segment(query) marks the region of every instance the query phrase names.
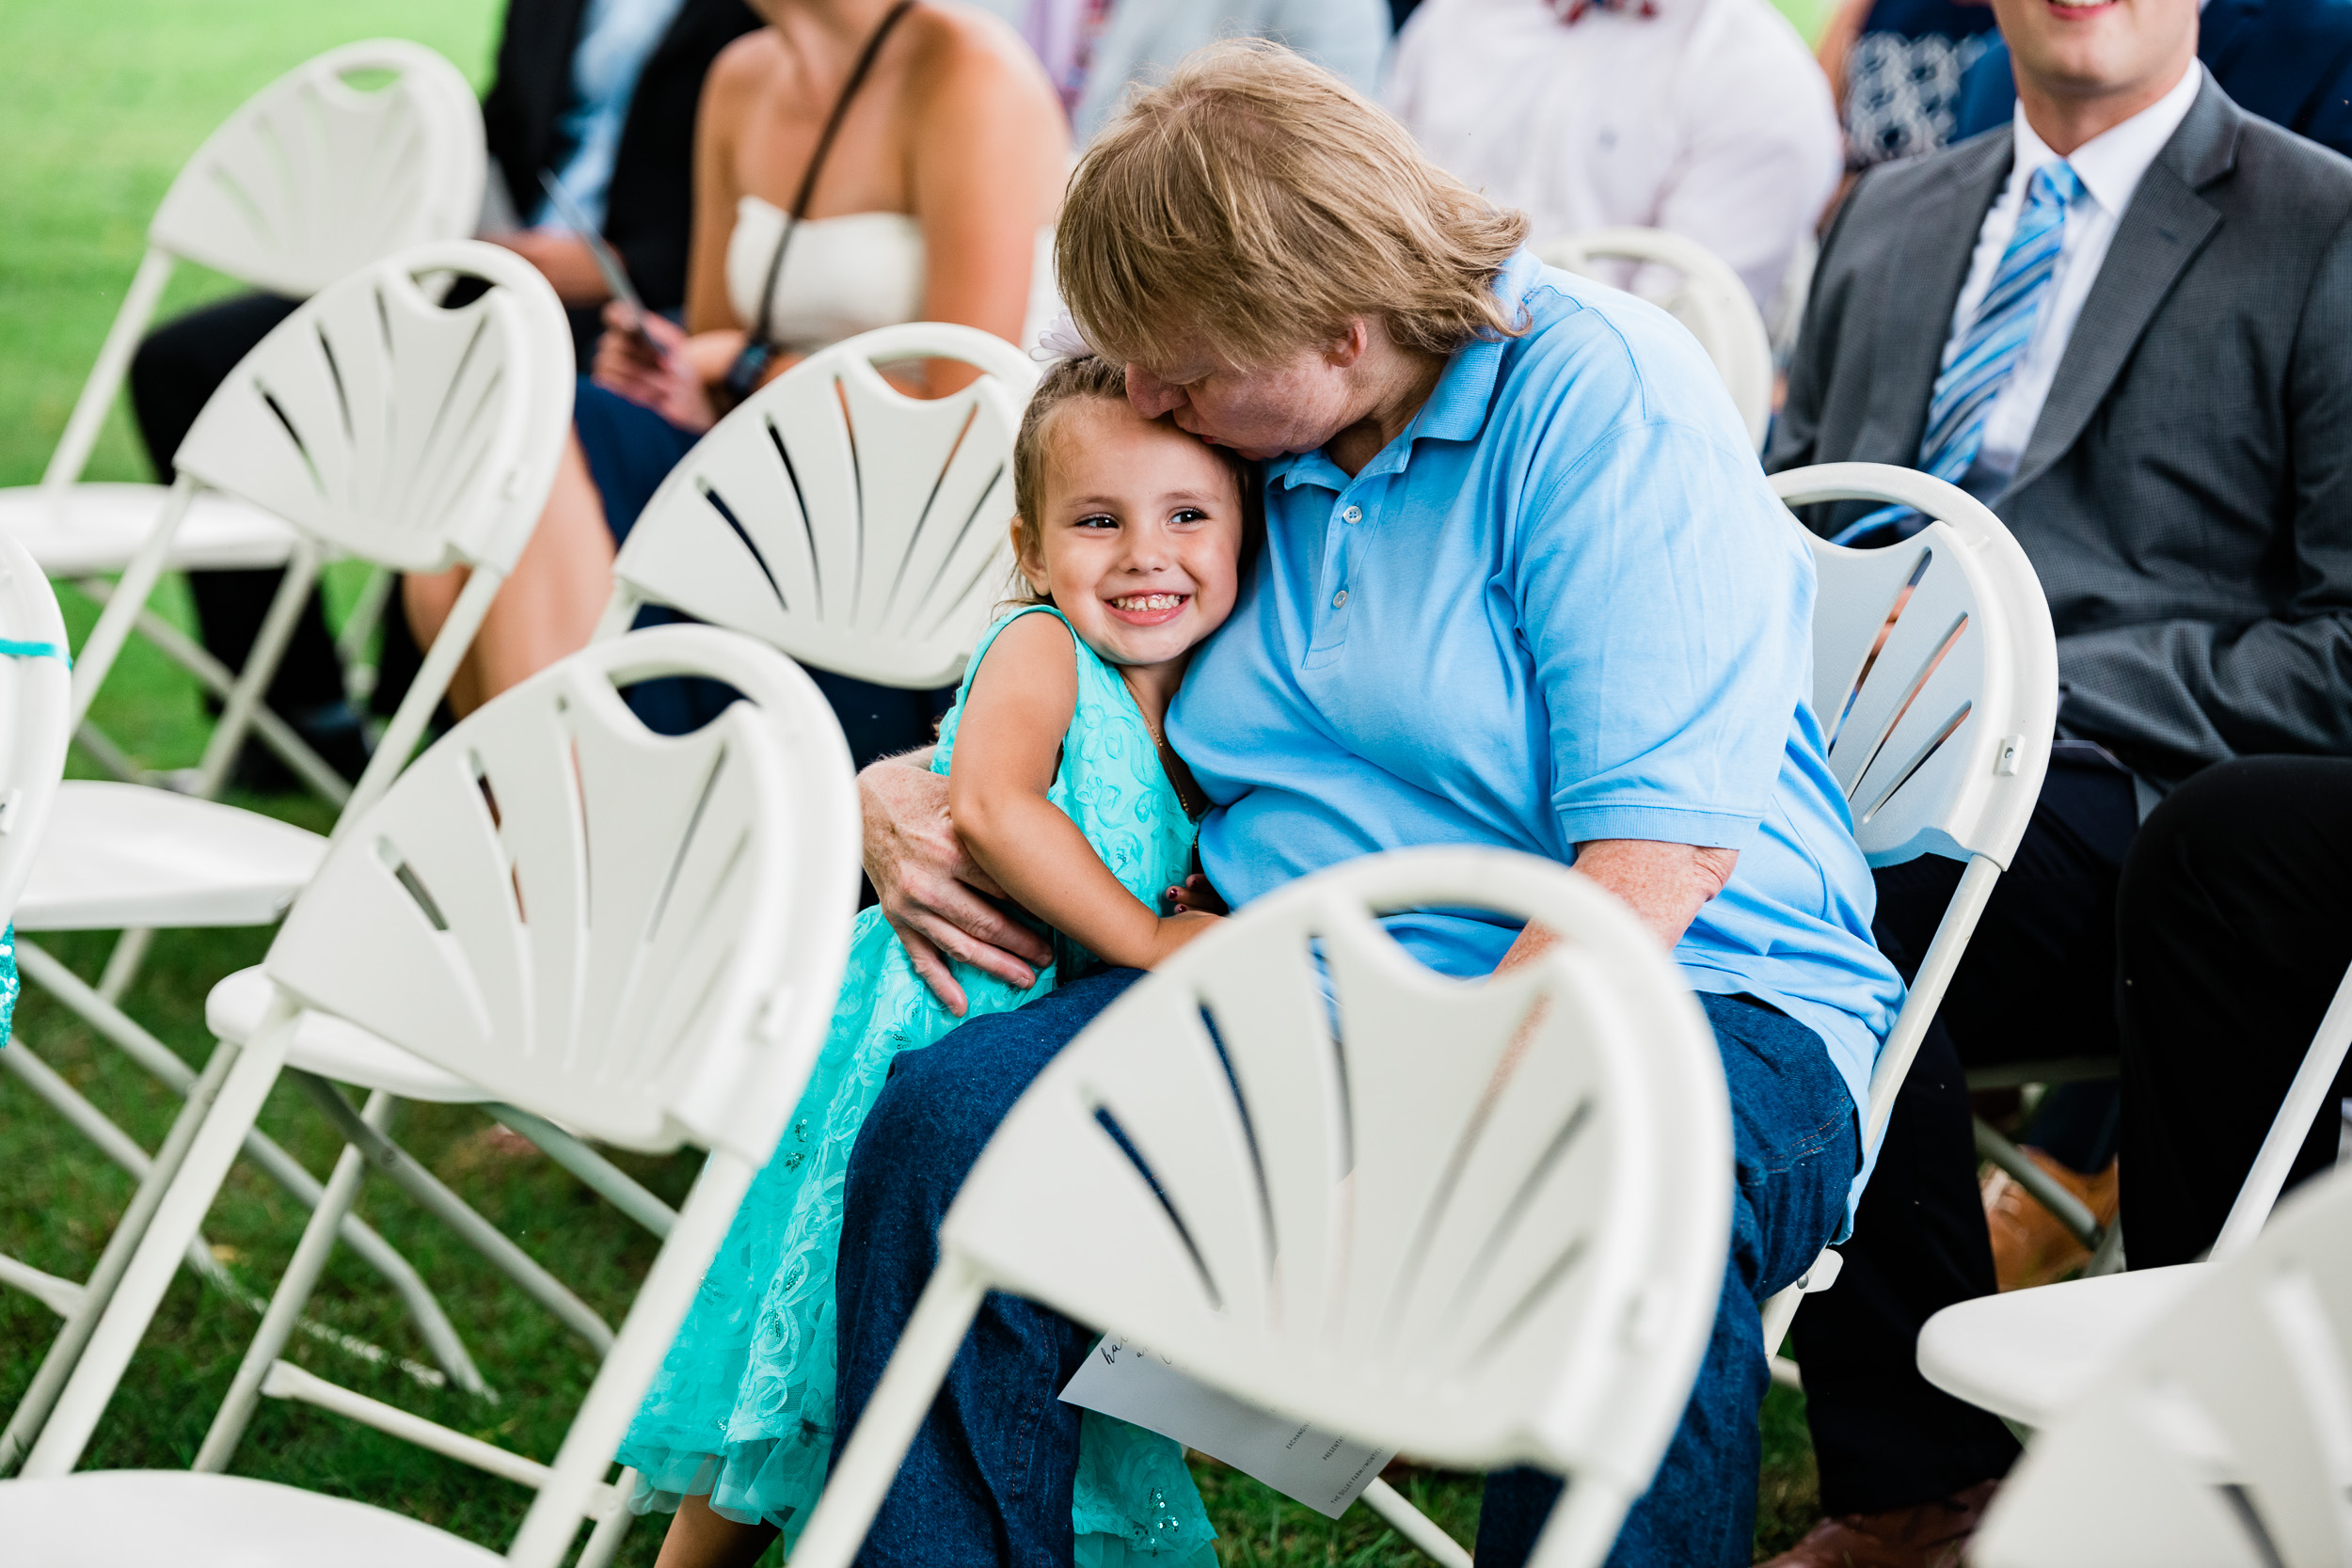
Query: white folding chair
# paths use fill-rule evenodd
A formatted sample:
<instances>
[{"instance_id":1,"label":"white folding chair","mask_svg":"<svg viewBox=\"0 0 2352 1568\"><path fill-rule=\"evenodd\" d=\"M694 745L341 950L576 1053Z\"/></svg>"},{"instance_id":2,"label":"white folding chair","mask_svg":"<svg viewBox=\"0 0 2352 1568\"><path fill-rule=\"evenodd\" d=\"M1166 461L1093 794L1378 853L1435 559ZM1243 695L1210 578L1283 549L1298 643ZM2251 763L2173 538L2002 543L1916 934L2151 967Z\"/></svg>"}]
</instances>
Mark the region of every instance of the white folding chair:
<instances>
[{"instance_id":1,"label":"white folding chair","mask_svg":"<svg viewBox=\"0 0 2352 1568\"><path fill-rule=\"evenodd\" d=\"M572 376L568 325L551 289L529 263L495 245L458 242L421 246L369 267L315 296L251 353L208 404L183 446L174 497L85 645L73 676L72 713L84 713L162 568L187 499L206 489L230 493L284 519L297 543L255 652L215 734L207 768L226 769L238 722L259 704L265 656L281 644L325 551L330 548L409 571L468 564L473 575L354 793L356 809L380 795L413 750L489 604L534 529L568 432ZM135 784L68 781L16 914L21 931L124 928L103 985L94 989L28 939L18 942L23 972L170 1087L186 1093L198 1075L114 1002L149 931L162 926L249 926L275 921L318 868L327 841L271 817ZM472 1389L481 1380L413 1268L355 1219L344 1233L367 1260L397 1284L450 1376ZM144 1152L61 1079L27 1083L143 1180L133 1209L156 1197ZM317 1200L318 1182L258 1132L246 1146L260 1165L305 1203ZM445 309L419 286L454 276L487 285L471 304ZM103 1294L87 1299L50 1354L60 1377Z\"/></svg>"},{"instance_id":2,"label":"white folding chair","mask_svg":"<svg viewBox=\"0 0 2352 1568\"><path fill-rule=\"evenodd\" d=\"M2347 974L2334 997L2205 1261L2074 1280L1957 1304L1931 1316L1920 1334L1916 1354L1923 1374L1948 1392L2030 1429L2048 1426L2077 1405L2137 1327L2165 1314L2213 1273L2238 1266L2255 1249L2288 1174L2314 1121L2328 1109L2336 1078L2352 1042L2352 974Z\"/></svg>"},{"instance_id":3,"label":"white folding chair","mask_svg":"<svg viewBox=\"0 0 2352 1568\"><path fill-rule=\"evenodd\" d=\"M821 695L790 662L755 641L712 627L664 627L595 645L490 702L440 740L341 837L316 879L296 903L263 965L270 998L260 1026L246 1039L224 1038L193 1097L162 1201L24 1466L27 1478L60 1477L72 1468L159 1301L180 1253L280 1070L289 1070L357 1145L346 1147L230 1394L230 1405L248 1408L262 1391L310 1401L542 1491L513 1560L554 1562L583 1515L605 1519L617 1543L620 1496L600 1484L618 1440L748 1180L776 1143L830 1018L856 900L856 803L845 743ZM377 1125L384 1086L341 1044L379 1040L476 1100L502 1100L584 1135L644 1151L701 1142L714 1150L553 1469L337 1387L277 1359L369 1164L379 1159L410 1194L485 1251L515 1245L393 1150ZM665 738L647 732L627 708L615 687L681 673L723 680L746 697L694 735ZM53 1506L0 1485L0 1537L24 1541L17 1511ZM368 1112L354 1110L334 1081L376 1088Z\"/></svg>"},{"instance_id":4,"label":"white folding chair","mask_svg":"<svg viewBox=\"0 0 2352 1568\"><path fill-rule=\"evenodd\" d=\"M697 1143L712 1152L551 1465L342 1391L283 1362L268 1370L283 1390L536 1488L538 1496L504 1561L550 1566L568 1557L582 1519L599 1522L581 1561L605 1561L626 1524L625 1485L606 1482L613 1452L752 1178L774 1148L817 1051L841 975L854 900L856 806L845 746L821 695L786 658L717 628L674 626L589 648L494 700L443 738L345 835L286 921L265 965L273 993L263 1026L250 1042L223 1042L207 1072L217 1092L183 1119L200 1124L106 1316L18 1482L0 1484L0 1536L33 1561L151 1561L158 1539L196 1562L478 1563L497 1555L369 1506L242 1479L125 1472L68 1475L242 1134L314 1020L335 1020L397 1044L432 1068L614 1145L657 1151ZM751 698L688 737L653 736L625 708L615 684L680 673L720 677ZM348 1204L366 1162L347 1147L330 1181L336 1201ZM308 1231L288 1277L321 1263L332 1225ZM362 1124L331 1086L306 1075L306 1086ZM267 1322L282 1327L292 1315L282 1288Z\"/></svg>"},{"instance_id":5,"label":"white folding chair","mask_svg":"<svg viewBox=\"0 0 2352 1568\"><path fill-rule=\"evenodd\" d=\"M52 577L86 581L94 597L105 596L102 576L125 569L166 506L166 490L157 484L77 483L176 261L193 261L261 289L305 298L356 269L418 244L470 235L480 213L487 165L479 109L465 76L433 50L401 40L373 40L335 48L285 74L248 100L203 143L174 181L149 227L148 248L38 486L0 489L0 532L21 540ZM279 518L228 493L197 497L176 534L167 565L177 570L283 566L296 542ZM305 780L340 805L348 787L288 725L265 708L255 715L255 731ZM156 615L141 619L141 631L223 700L237 678L198 643ZM92 753L131 777L118 751L91 731Z\"/></svg>"},{"instance_id":6,"label":"white folding chair","mask_svg":"<svg viewBox=\"0 0 2352 1568\"><path fill-rule=\"evenodd\" d=\"M2352 1173L2336 1172L2288 1199L2270 1227L2226 1260L2214 1262L2150 1321L2109 1329L2116 1344L2075 1404L2036 1439L1994 1500L1969 1551L1979 1568L2322 1568L2352 1562Z\"/></svg>"},{"instance_id":7,"label":"white folding chair","mask_svg":"<svg viewBox=\"0 0 2352 1568\"><path fill-rule=\"evenodd\" d=\"M990 334L961 325L915 322L868 332L816 354L735 408L684 457L652 499L617 556L614 591L597 635L617 635L648 602L758 637L809 665L897 688L926 689L955 683L1010 575L1011 442L1038 370L1019 349ZM886 384L876 366L920 358L958 361L985 372L964 390L935 400L912 399Z\"/></svg>"},{"instance_id":8,"label":"white folding chair","mask_svg":"<svg viewBox=\"0 0 2352 1568\"><path fill-rule=\"evenodd\" d=\"M1760 450L1771 416L1773 372L1772 351L1763 316L1738 273L1701 244L1683 235L1653 229L1626 226L1559 237L1534 247L1544 262L1627 289L1665 308L1696 337L1724 379L1753 442ZM1680 275L1680 286L1665 290L1658 280L1662 271Z\"/></svg>"},{"instance_id":9,"label":"white folding chair","mask_svg":"<svg viewBox=\"0 0 2352 1568\"><path fill-rule=\"evenodd\" d=\"M2046 770L2058 708L2058 657L2046 600L2024 550L1989 509L1955 486L1914 470L1875 464L1834 464L1789 470L1772 477L1772 490L1789 508L1852 499L1907 504L1931 520L1909 540L1878 549L1849 549L1810 534L1818 578L1814 627L1814 711L1824 736L1829 765L1851 808L1857 841L1872 867L1892 866L1931 852L1966 864L1877 1060L1868 1089L1864 1145L1874 1147L1975 927L2026 831ZM1794 1368L1775 1354L1804 1293L1828 1288L1839 1265L1834 1249L1764 1308L1765 1345L1780 1380L1794 1383Z\"/></svg>"},{"instance_id":10,"label":"white folding chair","mask_svg":"<svg viewBox=\"0 0 2352 1568\"><path fill-rule=\"evenodd\" d=\"M1728 1229L1731 1138L1721 1065L1702 1013L1663 950L1621 905L1568 870L1508 852L1446 847L1373 857L1304 879L1255 903L1139 983L1062 1053L1014 1107L964 1183L940 1231L940 1263L796 1550L795 1568L848 1564L987 1291L1005 1289L1140 1342L1224 1392L1355 1438L1470 1467L1535 1462L1570 1478L1534 1560L1549 1568L1599 1561L1654 1471L1685 1405L1716 1309ZM1377 928L1378 913L1428 905L1481 908L1544 924L1563 940L1537 960L1476 985L1433 974Z\"/></svg>"}]
</instances>

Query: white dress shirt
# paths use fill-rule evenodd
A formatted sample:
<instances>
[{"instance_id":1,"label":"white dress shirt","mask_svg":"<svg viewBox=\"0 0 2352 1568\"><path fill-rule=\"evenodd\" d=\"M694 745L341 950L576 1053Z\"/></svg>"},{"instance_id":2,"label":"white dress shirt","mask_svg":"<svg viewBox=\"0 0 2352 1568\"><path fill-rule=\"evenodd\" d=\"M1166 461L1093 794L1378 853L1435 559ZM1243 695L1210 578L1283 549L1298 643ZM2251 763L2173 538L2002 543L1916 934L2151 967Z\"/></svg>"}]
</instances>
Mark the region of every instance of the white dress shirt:
<instances>
[{"instance_id":1,"label":"white dress shirt","mask_svg":"<svg viewBox=\"0 0 2352 1568\"><path fill-rule=\"evenodd\" d=\"M2065 214L2059 256L2026 347L1989 413L1976 463L1964 486L1981 497L1998 494L2016 468L2051 388L2085 301L2095 282L2117 228L2143 175L2186 116L2201 86L2204 71L2193 59L2179 84L2148 108L2086 142L2066 159L2087 190ZM2014 114L2014 164L2003 190L1984 219L1965 282L1957 300L1943 359L1947 365L1978 311L2019 220L2028 182L2036 171L2059 158L2029 126L2021 103Z\"/></svg>"},{"instance_id":2,"label":"white dress shirt","mask_svg":"<svg viewBox=\"0 0 2352 1568\"><path fill-rule=\"evenodd\" d=\"M1766 0L1655 0L1656 16L1596 9L1568 24L1542 0L1424 0L1398 38L1387 96L1390 106L1436 162L1500 203L1529 212L1536 243L1592 229L1630 225L1669 230L1700 242L1737 269L1760 306L1768 309L1790 257L1833 192L1842 168L1843 140L1825 78L1795 30Z\"/></svg>"}]
</instances>

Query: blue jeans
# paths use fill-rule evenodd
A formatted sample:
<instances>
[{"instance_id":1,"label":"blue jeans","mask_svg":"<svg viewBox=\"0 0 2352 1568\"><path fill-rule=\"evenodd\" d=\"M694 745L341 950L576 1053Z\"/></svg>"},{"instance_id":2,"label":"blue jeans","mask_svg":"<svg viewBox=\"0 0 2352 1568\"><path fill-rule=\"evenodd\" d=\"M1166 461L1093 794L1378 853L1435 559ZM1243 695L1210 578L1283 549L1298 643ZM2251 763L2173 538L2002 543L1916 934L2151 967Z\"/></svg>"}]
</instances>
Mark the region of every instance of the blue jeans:
<instances>
[{"instance_id":1,"label":"blue jeans","mask_svg":"<svg viewBox=\"0 0 2352 1568\"><path fill-rule=\"evenodd\" d=\"M1649 1493L1633 1507L1610 1564L1743 1565L1749 1562L1759 1458L1757 1415L1768 1382L1757 1306L1802 1273L1837 1229L1860 1151L1853 1105L1818 1037L1777 1011L1744 998L1702 996L1731 1088L1736 1164L1730 1257L1715 1327L1685 1416ZM1033 1079L1138 973L1120 969L1086 977L1015 1012L972 1021L929 1049L902 1053L863 1129L849 1166L838 1289L838 1432L854 1427L936 1262L936 1230L961 1180L1003 1117ZM1071 1501L1078 1453L1079 1412L1056 1397L1091 1343L1092 1333L1037 1305L999 1293L989 1296L877 1518L859 1562L866 1568L992 1568L1072 1561ZM1477 1544L1480 1568L1515 1568L1526 1559L1561 1484L1529 1469L1490 1476Z\"/></svg>"}]
</instances>

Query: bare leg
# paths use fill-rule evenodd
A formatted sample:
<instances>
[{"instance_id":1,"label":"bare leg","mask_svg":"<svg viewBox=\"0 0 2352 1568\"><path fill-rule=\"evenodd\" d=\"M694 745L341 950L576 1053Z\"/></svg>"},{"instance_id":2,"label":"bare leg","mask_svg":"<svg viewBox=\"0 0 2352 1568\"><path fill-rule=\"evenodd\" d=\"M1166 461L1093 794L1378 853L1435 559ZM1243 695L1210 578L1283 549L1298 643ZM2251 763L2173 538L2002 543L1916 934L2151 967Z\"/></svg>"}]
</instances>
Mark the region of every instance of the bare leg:
<instances>
[{"instance_id":1,"label":"bare leg","mask_svg":"<svg viewBox=\"0 0 2352 1568\"><path fill-rule=\"evenodd\" d=\"M750 1568L780 1532L769 1524L741 1525L722 1517L709 1509L707 1497L684 1497L660 1547L655 1568Z\"/></svg>"},{"instance_id":2,"label":"bare leg","mask_svg":"<svg viewBox=\"0 0 2352 1568\"><path fill-rule=\"evenodd\" d=\"M501 588L449 691L453 710L462 715L586 644L610 596L614 552L598 496L575 435L567 442L545 512L511 575ZM444 624L467 576L463 568L431 577L412 575L405 579L403 599L420 645L428 647Z\"/></svg>"}]
</instances>

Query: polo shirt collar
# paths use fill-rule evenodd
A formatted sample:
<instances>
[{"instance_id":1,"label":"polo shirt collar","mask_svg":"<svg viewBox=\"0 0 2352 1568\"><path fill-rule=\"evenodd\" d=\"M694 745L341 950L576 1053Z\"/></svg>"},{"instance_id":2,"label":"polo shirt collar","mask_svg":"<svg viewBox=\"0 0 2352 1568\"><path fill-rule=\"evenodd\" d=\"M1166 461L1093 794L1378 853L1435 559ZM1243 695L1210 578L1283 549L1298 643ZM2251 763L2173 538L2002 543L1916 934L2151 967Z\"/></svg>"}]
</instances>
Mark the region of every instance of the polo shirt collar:
<instances>
[{"instance_id":1,"label":"polo shirt collar","mask_svg":"<svg viewBox=\"0 0 2352 1568\"><path fill-rule=\"evenodd\" d=\"M1397 440L1391 442L1352 480L1321 449L1269 460L1267 481L1288 487L1310 484L1341 492L1356 481L1405 468L1412 443L1423 438L1472 442L1481 435L1489 414L1507 340L1480 337L1454 354L1434 390ZM1530 251L1520 250L1507 260L1496 279L1494 290L1507 315L1515 312L1542 272L1542 264Z\"/></svg>"}]
</instances>

